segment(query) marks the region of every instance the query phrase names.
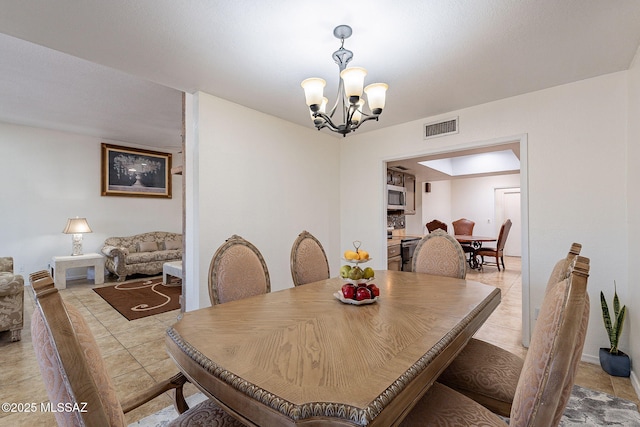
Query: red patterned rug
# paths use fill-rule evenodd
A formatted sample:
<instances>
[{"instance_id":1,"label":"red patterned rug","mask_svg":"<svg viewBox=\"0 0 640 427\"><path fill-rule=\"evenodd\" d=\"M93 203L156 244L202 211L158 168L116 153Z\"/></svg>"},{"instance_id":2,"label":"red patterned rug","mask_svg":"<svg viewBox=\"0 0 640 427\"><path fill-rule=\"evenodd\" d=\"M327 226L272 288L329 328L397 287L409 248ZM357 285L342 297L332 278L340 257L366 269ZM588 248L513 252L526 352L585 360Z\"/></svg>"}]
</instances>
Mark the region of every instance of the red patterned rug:
<instances>
[{"instance_id":1,"label":"red patterned rug","mask_svg":"<svg viewBox=\"0 0 640 427\"><path fill-rule=\"evenodd\" d=\"M133 320L173 310L180 309L179 299L181 294L181 280L170 276L171 281L165 286L162 282L162 276L159 277L149 278L121 283L115 285L98 288L93 289L99 295L123 316L129 320Z\"/></svg>"}]
</instances>

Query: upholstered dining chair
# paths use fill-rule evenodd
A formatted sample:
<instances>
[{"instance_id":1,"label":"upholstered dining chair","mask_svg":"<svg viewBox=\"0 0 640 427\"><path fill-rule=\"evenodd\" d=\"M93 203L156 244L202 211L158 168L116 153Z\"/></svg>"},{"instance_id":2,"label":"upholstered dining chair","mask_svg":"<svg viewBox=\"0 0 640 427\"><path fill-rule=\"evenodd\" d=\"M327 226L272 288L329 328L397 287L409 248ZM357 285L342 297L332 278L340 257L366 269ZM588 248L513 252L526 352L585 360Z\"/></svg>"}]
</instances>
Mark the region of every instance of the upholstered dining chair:
<instances>
[{"instance_id":1,"label":"upholstered dining chair","mask_svg":"<svg viewBox=\"0 0 640 427\"><path fill-rule=\"evenodd\" d=\"M269 272L265 261L259 250L252 243L237 235L233 235L228 239L217 249L211 261L209 271L209 294L212 305L219 304L265 293L269 293L271 289Z\"/></svg>"},{"instance_id":2,"label":"upholstered dining chair","mask_svg":"<svg viewBox=\"0 0 640 427\"><path fill-rule=\"evenodd\" d=\"M500 272L500 261L503 269L505 269L504 258L504 249L508 235L512 225L511 219L507 219L501 226L496 245L496 247L482 247L476 250L476 256L480 256L481 260L481 266L487 264L484 258L486 256L495 258L495 264Z\"/></svg>"},{"instance_id":3,"label":"upholstered dining chair","mask_svg":"<svg viewBox=\"0 0 640 427\"><path fill-rule=\"evenodd\" d=\"M30 276L36 304L31 323L32 341L49 399L53 407L77 407L86 411L55 411L56 423L61 426L127 426L125 414L170 390L174 390L175 406L180 415L168 425L172 426L207 425L238 427L243 425L224 410L212 400L207 400L189 409L183 395L183 386L187 379L180 373L151 387L139 395L120 402L95 339L82 314L73 306L63 301L48 272L37 272Z\"/></svg>"},{"instance_id":4,"label":"upholstered dining chair","mask_svg":"<svg viewBox=\"0 0 640 427\"><path fill-rule=\"evenodd\" d=\"M476 401L495 413L508 417L510 413L519 377L520 377L524 361L521 357L506 350L480 339L472 338L465 347L439 377L438 381ZM555 265L548 280L547 289L569 277L573 267L572 263L576 256L580 254L581 244L573 242L566 257L559 260Z\"/></svg>"},{"instance_id":5,"label":"upholstered dining chair","mask_svg":"<svg viewBox=\"0 0 640 427\"><path fill-rule=\"evenodd\" d=\"M291 272L294 286L297 286L330 278L330 270L326 254L319 240L306 230L305 230L296 237L291 250L290 260Z\"/></svg>"},{"instance_id":6,"label":"upholstered dining chair","mask_svg":"<svg viewBox=\"0 0 640 427\"><path fill-rule=\"evenodd\" d=\"M412 271L415 272L465 279L466 275L466 258L461 246L455 238L441 229L437 229L423 237L416 246L412 262Z\"/></svg>"},{"instance_id":7,"label":"upholstered dining chair","mask_svg":"<svg viewBox=\"0 0 640 427\"><path fill-rule=\"evenodd\" d=\"M431 221L427 223L426 222L426 227L429 233L430 233L437 229L441 229L445 231L445 232L448 231L448 227L446 223L443 222L436 219L435 219Z\"/></svg>"},{"instance_id":8,"label":"upholstered dining chair","mask_svg":"<svg viewBox=\"0 0 640 427\"><path fill-rule=\"evenodd\" d=\"M550 287L543 300L515 393L509 423L509 427L553 427L558 425L570 396L585 339L589 310L589 301L587 291L587 282L589 271L589 259L577 256L570 277ZM436 381L403 421L401 426L508 426L504 421L488 409L462 394Z\"/></svg>"}]
</instances>

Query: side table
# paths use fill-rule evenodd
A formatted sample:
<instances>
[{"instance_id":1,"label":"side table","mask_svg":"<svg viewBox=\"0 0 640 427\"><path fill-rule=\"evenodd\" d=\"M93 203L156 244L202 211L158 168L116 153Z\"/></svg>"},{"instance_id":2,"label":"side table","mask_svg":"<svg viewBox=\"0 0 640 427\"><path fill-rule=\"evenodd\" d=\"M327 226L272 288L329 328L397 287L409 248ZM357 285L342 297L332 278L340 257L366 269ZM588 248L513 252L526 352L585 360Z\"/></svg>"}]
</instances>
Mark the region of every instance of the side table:
<instances>
[{"instance_id":1,"label":"side table","mask_svg":"<svg viewBox=\"0 0 640 427\"><path fill-rule=\"evenodd\" d=\"M176 261L172 262L168 262L163 264L163 284L168 284L167 277L168 275L176 277L182 279L182 261Z\"/></svg>"},{"instance_id":2,"label":"side table","mask_svg":"<svg viewBox=\"0 0 640 427\"><path fill-rule=\"evenodd\" d=\"M94 269L94 284L104 284L104 257L96 252L87 254L72 256L56 256L52 257L51 266L54 271L54 278L55 286L59 289L66 289L66 271L71 268L86 267Z\"/></svg>"}]
</instances>

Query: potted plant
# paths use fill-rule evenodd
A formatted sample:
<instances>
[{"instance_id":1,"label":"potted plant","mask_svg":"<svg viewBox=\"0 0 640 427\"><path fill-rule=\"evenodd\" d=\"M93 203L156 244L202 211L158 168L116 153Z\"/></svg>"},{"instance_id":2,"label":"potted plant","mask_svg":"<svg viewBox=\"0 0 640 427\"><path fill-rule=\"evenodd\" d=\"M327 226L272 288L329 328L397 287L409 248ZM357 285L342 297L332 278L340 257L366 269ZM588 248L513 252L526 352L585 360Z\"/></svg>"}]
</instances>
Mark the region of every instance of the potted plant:
<instances>
[{"instance_id":1,"label":"potted plant","mask_svg":"<svg viewBox=\"0 0 640 427\"><path fill-rule=\"evenodd\" d=\"M610 348L600 348L599 352L600 364L604 371L613 376L630 377L630 360L628 355L618 349L619 340L621 335L626 315L626 306L620 307L620 303L617 294L615 280L614 282L614 288L613 309L615 317L613 323L611 318L608 305L602 291L600 295L601 305L604 325L609 337L610 344Z\"/></svg>"}]
</instances>

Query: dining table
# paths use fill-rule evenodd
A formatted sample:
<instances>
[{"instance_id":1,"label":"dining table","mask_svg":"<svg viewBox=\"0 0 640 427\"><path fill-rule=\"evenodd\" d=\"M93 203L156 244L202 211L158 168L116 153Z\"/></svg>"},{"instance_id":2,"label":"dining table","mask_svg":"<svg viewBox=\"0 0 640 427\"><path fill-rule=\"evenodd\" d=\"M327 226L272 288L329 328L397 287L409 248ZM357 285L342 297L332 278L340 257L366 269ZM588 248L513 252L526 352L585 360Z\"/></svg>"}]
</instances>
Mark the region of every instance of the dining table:
<instances>
[{"instance_id":1,"label":"dining table","mask_svg":"<svg viewBox=\"0 0 640 427\"><path fill-rule=\"evenodd\" d=\"M183 313L179 320L167 329L166 342L168 353L189 381L233 416L249 426L397 426L500 303L501 295L499 288L473 281L411 272L376 270L375 276L367 282L378 287L379 297L360 301L339 299L345 279L337 277Z\"/></svg>"},{"instance_id":2,"label":"dining table","mask_svg":"<svg viewBox=\"0 0 640 427\"><path fill-rule=\"evenodd\" d=\"M482 247L483 243L490 242L494 242L498 239L494 237L481 236L469 235L454 235L454 237L459 243L463 245L468 245L472 249L468 260L469 266L473 269L480 269L482 264L478 262L476 251Z\"/></svg>"}]
</instances>

